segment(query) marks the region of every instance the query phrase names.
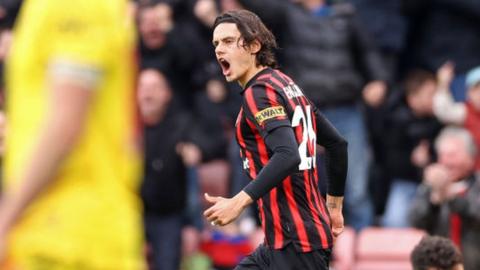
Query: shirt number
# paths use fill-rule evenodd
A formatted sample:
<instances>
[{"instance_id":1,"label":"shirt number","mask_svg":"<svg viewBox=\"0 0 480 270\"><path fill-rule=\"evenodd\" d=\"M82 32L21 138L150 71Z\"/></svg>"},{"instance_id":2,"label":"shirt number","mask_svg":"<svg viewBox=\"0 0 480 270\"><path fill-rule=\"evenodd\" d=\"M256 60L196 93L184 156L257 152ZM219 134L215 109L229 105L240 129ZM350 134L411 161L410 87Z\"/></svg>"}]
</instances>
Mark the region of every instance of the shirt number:
<instances>
[{"instance_id":1,"label":"shirt number","mask_svg":"<svg viewBox=\"0 0 480 270\"><path fill-rule=\"evenodd\" d=\"M292 120L292 127L296 127L302 124L303 130L303 134L301 143L299 145L298 149L301 160L301 162L299 165L299 170L305 170L317 167L316 166L316 134L313 128L312 122L311 111L311 106L305 106L306 115L300 106L296 106L295 109ZM311 152L313 156L308 156Z\"/></svg>"}]
</instances>

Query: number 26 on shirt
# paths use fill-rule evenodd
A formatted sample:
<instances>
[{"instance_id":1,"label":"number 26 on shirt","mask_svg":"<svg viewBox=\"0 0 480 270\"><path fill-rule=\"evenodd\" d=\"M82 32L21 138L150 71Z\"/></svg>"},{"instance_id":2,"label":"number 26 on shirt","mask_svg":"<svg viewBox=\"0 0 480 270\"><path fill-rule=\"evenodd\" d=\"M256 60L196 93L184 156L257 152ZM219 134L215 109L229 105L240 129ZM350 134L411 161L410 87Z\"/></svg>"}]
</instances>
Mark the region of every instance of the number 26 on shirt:
<instances>
[{"instance_id":1,"label":"number 26 on shirt","mask_svg":"<svg viewBox=\"0 0 480 270\"><path fill-rule=\"evenodd\" d=\"M305 113L302 109L302 106L296 106L292 119L292 127L298 127L301 123L303 132L302 139L299 145L298 149L301 160L299 166L299 170L305 170L317 167L316 166L316 134L313 128L312 122L311 111L311 106L305 106ZM313 156L309 156L310 153Z\"/></svg>"}]
</instances>

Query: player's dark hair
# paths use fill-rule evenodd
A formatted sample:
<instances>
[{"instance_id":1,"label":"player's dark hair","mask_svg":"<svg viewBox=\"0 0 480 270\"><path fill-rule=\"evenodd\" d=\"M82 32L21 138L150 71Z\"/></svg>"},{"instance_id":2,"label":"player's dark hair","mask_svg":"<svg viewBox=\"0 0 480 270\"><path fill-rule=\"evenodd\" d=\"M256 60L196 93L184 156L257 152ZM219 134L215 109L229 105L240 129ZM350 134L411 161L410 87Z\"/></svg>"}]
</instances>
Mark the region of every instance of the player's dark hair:
<instances>
[{"instance_id":1,"label":"player's dark hair","mask_svg":"<svg viewBox=\"0 0 480 270\"><path fill-rule=\"evenodd\" d=\"M463 263L461 254L457 247L452 242L452 241L446 238L437 236L425 236L414 249L411 254L411 262L414 270L427 270L432 267L441 270L452 270L457 265Z\"/></svg>"},{"instance_id":2,"label":"player's dark hair","mask_svg":"<svg viewBox=\"0 0 480 270\"><path fill-rule=\"evenodd\" d=\"M244 43L243 46L248 47L256 40L261 44L261 48L256 55L256 64L274 68L278 66L274 54L274 50L278 48L274 35L267 28L256 14L246 10L237 10L235 11L229 11L218 16L214 23L214 30L220 23L232 23L236 24Z\"/></svg>"}]
</instances>

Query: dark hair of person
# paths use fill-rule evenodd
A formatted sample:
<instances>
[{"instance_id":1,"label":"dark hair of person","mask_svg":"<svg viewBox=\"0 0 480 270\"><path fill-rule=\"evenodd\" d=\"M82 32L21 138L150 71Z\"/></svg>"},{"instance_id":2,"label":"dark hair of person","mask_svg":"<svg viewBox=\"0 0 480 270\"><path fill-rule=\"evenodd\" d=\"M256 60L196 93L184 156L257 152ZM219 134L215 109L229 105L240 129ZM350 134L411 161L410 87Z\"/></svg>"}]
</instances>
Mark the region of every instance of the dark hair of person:
<instances>
[{"instance_id":1,"label":"dark hair of person","mask_svg":"<svg viewBox=\"0 0 480 270\"><path fill-rule=\"evenodd\" d=\"M413 250L410 258L414 270L427 270L433 267L440 270L453 270L456 265L463 263L461 254L457 247L454 245L452 241L446 238L437 236L425 236Z\"/></svg>"},{"instance_id":2,"label":"dark hair of person","mask_svg":"<svg viewBox=\"0 0 480 270\"><path fill-rule=\"evenodd\" d=\"M427 82L431 81L434 82L436 81L435 75L431 72L426 70L420 69L415 69L411 71L410 71L406 77L404 82L405 92L407 96L412 95L417 93L421 86Z\"/></svg>"},{"instance_id":3,"label":"dark hair of person","mask_svg":"<svg viewBox=\"0 0 480 270\"><path fill-rule=\"evenodd\" d=\"M274 53L274 50L278 48L274 35L271 32L263 23L257 15L247 10L237 10L235 11L229 11L218 16L215 21L214 26L214 30L220 23L232 23L236 24L244 43L243 46L248 48L256 39L261 45L261 49L256 55L256 65L268 66L269 67L276 68L277 64Z\"/></svg>"}]
</instances>

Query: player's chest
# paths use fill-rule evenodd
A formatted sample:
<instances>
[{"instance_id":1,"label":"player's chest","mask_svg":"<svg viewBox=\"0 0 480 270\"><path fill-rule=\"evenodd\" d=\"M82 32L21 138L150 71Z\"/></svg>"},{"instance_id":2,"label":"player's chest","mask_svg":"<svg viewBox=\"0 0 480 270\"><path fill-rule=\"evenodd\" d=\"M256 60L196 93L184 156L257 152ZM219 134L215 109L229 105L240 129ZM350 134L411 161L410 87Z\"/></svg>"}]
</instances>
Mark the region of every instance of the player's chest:
<instances>
[{"instance_id":1,"label":"player's chest","mask_svg":"<svg viewBox=\"0 0 480 270\"><path fill-rule=\"evenodd\" d=\"M255 140L258 135L259 137L259 133L254 123L246 116L245 111L242 106L239 112L235 123L236 133L237 140L242 141Z\"/></svg>"}]
</instances>

